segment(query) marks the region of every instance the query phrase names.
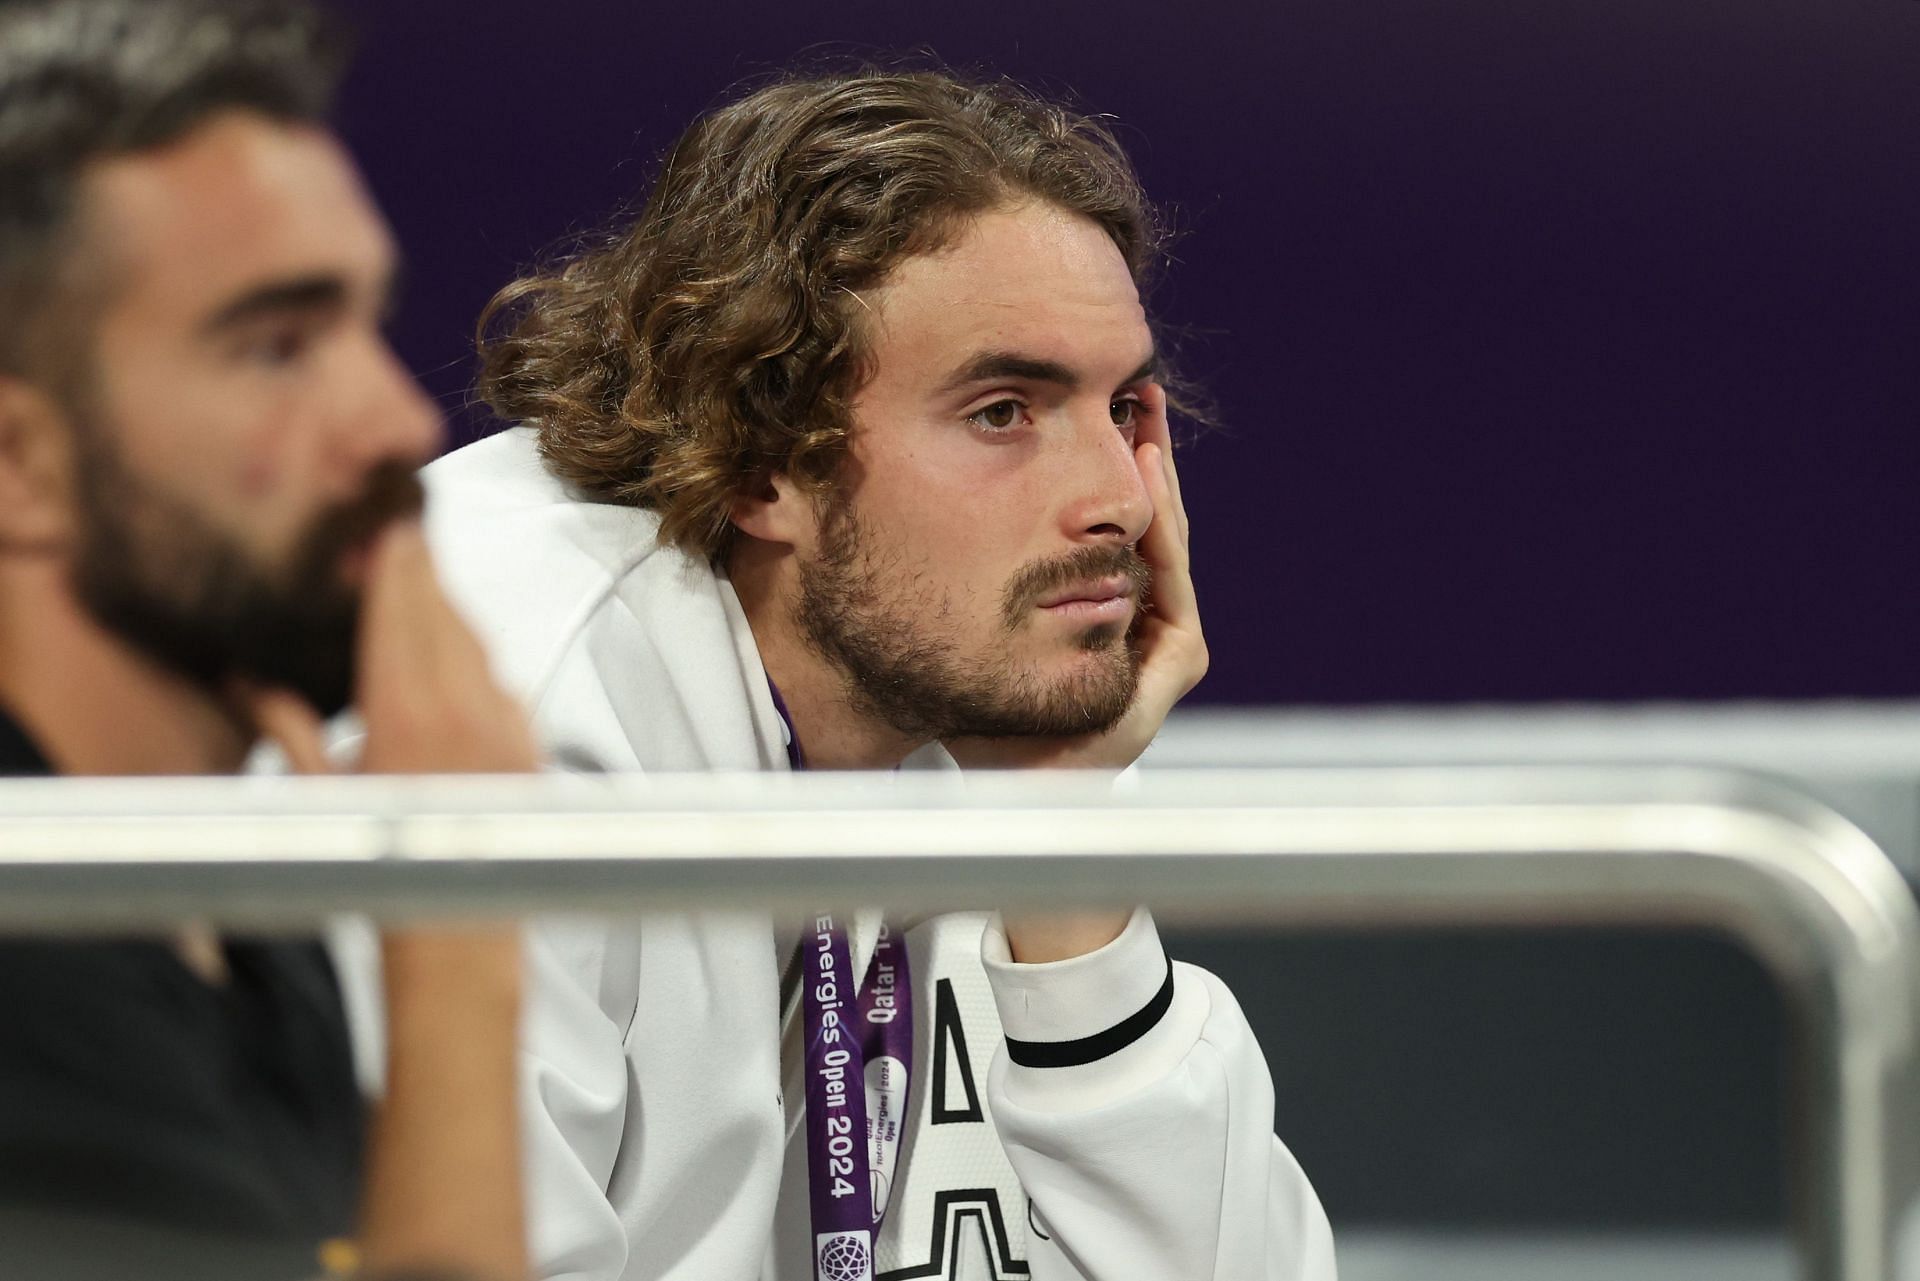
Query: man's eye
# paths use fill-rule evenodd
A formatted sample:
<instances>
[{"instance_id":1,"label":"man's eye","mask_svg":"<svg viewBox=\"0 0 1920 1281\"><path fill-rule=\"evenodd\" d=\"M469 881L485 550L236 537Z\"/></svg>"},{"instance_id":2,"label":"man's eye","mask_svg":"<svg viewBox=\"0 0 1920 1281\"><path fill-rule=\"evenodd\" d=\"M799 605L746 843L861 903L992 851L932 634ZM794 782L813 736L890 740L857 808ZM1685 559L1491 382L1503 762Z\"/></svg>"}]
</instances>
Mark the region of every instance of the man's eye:
<instances>
[{"instance_id":1,"label":"man's eye","mask_svg":"<svg viewBox=\"0 0 1920 1281\"><path fill-rule=\"evenodd\" d=\"M1009 429L1017 423L1021 409L1020 401L1002 400L984 407L968 416L968 421L988 430L999 431Z\"/></svg>"},{"instance_id":2,"label":"man's eye","mask_svg":"<svg viewBox=\"0 0 1920 1281\"><path fill-rule=\"evenodd\" d=\"M293 363L302 357L310 346L310 335L304 327L287 327L262 332L249 339L242 348L243 357L255 363L277 367Z\"/></svg>"},{"instance_id":3,"label":"man's eye","mask_svg":"<svg viewBox=\"0 0 1920 1281\"><path fill-rule=\"evenodd\" d=\"M1141 402L1131 396L1113 400L1110 405L1110 415L1115 427L1133 427L1137 418Z\"/></svg>"}]
</instances>

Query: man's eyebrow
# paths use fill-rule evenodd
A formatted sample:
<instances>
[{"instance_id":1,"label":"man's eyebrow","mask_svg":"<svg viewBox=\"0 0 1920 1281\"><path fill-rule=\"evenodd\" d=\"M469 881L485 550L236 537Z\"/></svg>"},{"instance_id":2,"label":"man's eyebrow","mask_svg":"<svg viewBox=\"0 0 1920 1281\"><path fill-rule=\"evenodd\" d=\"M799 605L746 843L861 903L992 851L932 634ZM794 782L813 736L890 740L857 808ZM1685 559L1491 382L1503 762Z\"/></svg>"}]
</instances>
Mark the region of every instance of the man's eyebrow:
<instances>
[{"instance_id":1,"label":"man's eyebrow","mask_svg":"<svg viewBox=\"0 0 1920 1281\"><path fill-rule=\"evenodd\" d=\"M212 335L259 319L276 315L334 309L344 305L348 294L347 281L337 276L317 275L265 284L249 290L221 306L202 326L202 332Z\"/></svg>"},{"instance_id":2,"label":"man's eyebrow","mask_svg":"<svg viewBox=\"0 0 1920 1281\"><path fill-rule=\"evenodd\" d=\"M942 393L955 391L974 383L1005 379L1014 379L1057 384L1070 390L1078 385L1079 380L1072 370L1060 362L1003 351L989 351L977 355L953 373L939 388Z\"/></svg>"},{"instance_id":3,"label":"man's eyebrow","mask_svg":"<svg viewBox=\"0 0 1920 1281\"><path fill-rule=\"evenodd\" d=\"M1155 378L1162 368L1159 353L1155 352L1150 354L1135 371L1123 382L1122 386L1128 386Z\"/></svg>"},{"instance_id":4,"label":"man's eyebrow","mask_svg":"<svg viewBox=\"0 0 1920 1281\"><path fill-rule=\"evenodd\" d=\"M975 356L945 381L938 390L942 394L956 391L971 384L1002 379L1012 379L1055 384L1069 391L1076 389L1082 381L1075 372L1061 362L1003 351L989 351ZM1157 353L1149 356L1122 385L1127 385L1151 378L1160 367Z\"/></svg>"}]
</instances>

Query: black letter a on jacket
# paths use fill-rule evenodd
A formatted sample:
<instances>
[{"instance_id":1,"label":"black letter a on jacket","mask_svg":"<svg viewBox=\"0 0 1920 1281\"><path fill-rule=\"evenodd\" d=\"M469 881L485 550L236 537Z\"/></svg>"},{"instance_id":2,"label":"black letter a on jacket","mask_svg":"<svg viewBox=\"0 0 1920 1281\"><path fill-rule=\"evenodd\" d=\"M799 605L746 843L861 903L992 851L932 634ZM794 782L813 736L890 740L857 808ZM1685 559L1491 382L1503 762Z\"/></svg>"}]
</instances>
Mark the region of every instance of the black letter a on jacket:
<instances>
[{"instance_id":1,"label":"black letter a on jacket","mask_svg":"<svg viewBox=\"0 0 1920 1281\"><path fill-rule=\"evenodd\" d=\"M939 979L936 989L935 1025L933 1030L934 1066L932 1086L932 1125L969 1122L982 1122L984 1118L974 1079L964 1031L949 979ZM949 1107L949 1062L957 1063L959 1085L964 1095L964 1103L959 1108Z\"/></svg>"}]
</instances>

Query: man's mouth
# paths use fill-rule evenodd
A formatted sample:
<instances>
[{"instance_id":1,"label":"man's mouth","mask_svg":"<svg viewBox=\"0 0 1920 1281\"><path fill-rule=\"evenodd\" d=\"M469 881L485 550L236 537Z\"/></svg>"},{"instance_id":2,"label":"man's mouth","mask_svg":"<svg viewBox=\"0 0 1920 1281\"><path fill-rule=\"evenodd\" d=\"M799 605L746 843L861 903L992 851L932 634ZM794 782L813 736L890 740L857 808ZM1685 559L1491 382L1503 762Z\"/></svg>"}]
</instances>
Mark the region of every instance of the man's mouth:
<instances>
[{"instance_id":1,"label":"man's mouth","mask_svg":"<svg viewBox=\"0 0 1920 1281\"><path fill-rule=\"evenodd\" d=\"M319 585L331 579L351 591L364 586L371 572L373 556L386 530L397 520L418 516L424 506L424 492L414 465L396 460L378 465L370 475L361 494L331 509L321 517L306 539L300 563L304 570L301 581Z\"/></svg>"},{"instance_id":2,"label":"man's mouth","mask_svg":"<svg viewBox=\"0 0 1920 1281\"><path fill-rule=\"evenodd\" d=\"M1122 574L1072 584L1048 593L1039 600L1036 607L1053 616L1079 623L1125 622L1134 612L1135 588L1131 580Z\"/></svg>"}]
</instances>

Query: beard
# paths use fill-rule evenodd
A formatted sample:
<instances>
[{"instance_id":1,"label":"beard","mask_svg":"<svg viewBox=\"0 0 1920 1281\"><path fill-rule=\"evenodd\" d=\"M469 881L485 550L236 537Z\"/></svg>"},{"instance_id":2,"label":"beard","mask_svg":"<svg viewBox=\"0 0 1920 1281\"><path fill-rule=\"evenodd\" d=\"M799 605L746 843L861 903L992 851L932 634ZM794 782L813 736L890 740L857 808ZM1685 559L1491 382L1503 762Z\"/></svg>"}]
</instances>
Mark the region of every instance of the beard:
<instances>
[{"instance_id":1,"label":"beard","mask_svg":"<svg viewBox=\"0 0 1920 1281\"><path fill-rule=\"evenodd\" d=\"M96 622L163 667L219 696L233 679L290 690L327 718L349 706L354 686L361 593L341 579L342 560L393 520L420 512L424 494L413 465L395 461L377 465L360 494L321 513L303 533L286 565L276 572L190 504L136 475L96 423L77 433L84 444L77 486L81 532L72 573L76 597Z\"/></svg>"},{"instance_id":2,"label":"beard","mask_svg":"<svg viewBox=\"0 0 1920 1281\"><path fill-rule=\"evenodd\" d=\"M1103 732L1120 720L1134 699L1142 660L1135 640L1145 615L1152 572L1133 547L1091 546L1021 568L1002 590L996 640L976 653L965 653L942 625L955 617L952 603L940 589L901 572L897 557L886 557L863 532L849 506L823 511L821 553L801 566L796 621L810 645L843 675L847 697L855 710L907 735L923 738L1075 736ZM1048 593L1083 581L1121 575L1134 586L1137 606L1131 623L1091 625L1071 640L1087 661L1070 675L1049 677L1014 661L1013 645L1032 621L1032 611Z\"/></svg>"}]
</instances>

